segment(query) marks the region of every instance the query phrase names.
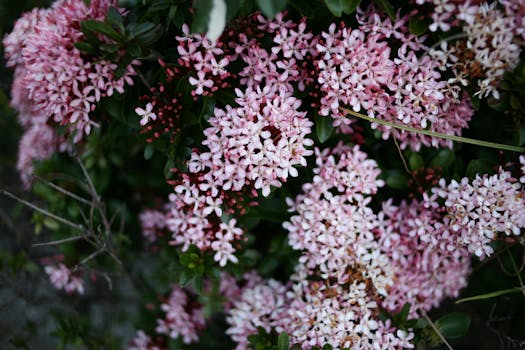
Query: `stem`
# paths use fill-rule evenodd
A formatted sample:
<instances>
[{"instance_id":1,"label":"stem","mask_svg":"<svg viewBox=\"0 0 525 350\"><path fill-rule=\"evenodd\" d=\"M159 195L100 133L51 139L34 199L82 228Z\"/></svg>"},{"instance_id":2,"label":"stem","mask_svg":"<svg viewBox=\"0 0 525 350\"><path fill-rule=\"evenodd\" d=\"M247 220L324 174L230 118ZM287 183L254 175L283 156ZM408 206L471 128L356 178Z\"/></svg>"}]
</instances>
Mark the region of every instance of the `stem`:
<instances>
[{"instance_id":1,"label":"stem","mask_svg":"<svg viewBox=\"0 0 525 350\"><path fill-rule=\"evenodd\" d=\"M57 185L42 178L38 176L36 176L37 179L41 181L47 185L60 192L82 203L87 205L91 205L91 202L86 199L75 194Z\"/></svg>"},{"instance_id":2,"label":"stem","mask_svg":"<svg viewBox=\"0 0 525 350\"><path fill-rule=\"evenodd\" d=\"M431 320L423 309L420 309L421 313L422 311L423 316L429 324L430 324L432 328L439 337L442 340L449 350L453 350L453 349L439 330L435 325L432 320Z\"/></svg>"},{"instance_id":3,"label":"stem","mask_svg":"<svg viewBox=\"0 0 525 350\"><path fill-rule=\"evenodd\" d=\"M73 228L84 231L85 229L83 226L72 222L66 219L49 212L48 211L20 198L13 194L7 191L2 189L0 192L1 193L31 208L36 211L41 213L56 220Z\"/></svg>"},{"instance_id":4,"label":"stem","mask_svg":"<svg viewBox=\"0 0 525 350\"><path fill-rule=\"evenodd\" d=\"M444 134L427 130L415 128L390 122L370 117L342 107L342 111L355 117L369 121L369 122L379 124L406 131L422 134L428 136L459 142L465 143L502 150L514 151L516 152L525 153L525 147L515 146L479 140L453 135Z\"/></svg>"},{"instance_id":5,"label":"stem","mask_svg":"<svg viewBox=\"0 0 525 350\"><path fill-rule=\"evenodd\" d=\"M84 239L86 237L83 235L78 235L80 236L76 236L63 239L59 240L52 241L48 242L40 243L36 243L31 246L35 247L45 246L52 245L57 245L63 243Z\"/></svg>"}]
</instances>

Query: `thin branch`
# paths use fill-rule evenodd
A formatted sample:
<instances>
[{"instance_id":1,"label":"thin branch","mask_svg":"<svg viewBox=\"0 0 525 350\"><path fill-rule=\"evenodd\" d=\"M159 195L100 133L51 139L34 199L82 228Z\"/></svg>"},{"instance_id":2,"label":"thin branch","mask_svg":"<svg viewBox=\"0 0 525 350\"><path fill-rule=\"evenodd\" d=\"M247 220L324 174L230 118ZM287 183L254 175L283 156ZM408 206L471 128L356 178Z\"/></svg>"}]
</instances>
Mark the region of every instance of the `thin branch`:
<instances>
[{"instance_id":1,"label":"thin branch","mask_svg":"<svg viewBox=\"0 0 525 350\"><path fill-rule=\"evenodd\" d=\"M422 134L428 136L459 142L503 150L513 151L522 153L525 152L525 147L515 146L479 140L453 135L444 134L427 130L415 128L390 122L374 118L368 116L345 108L341 108L342 111L353 116L369 121L369 122L379 124L406 131Z\"/></svg>"},{"instance_id":2,"label":"thin branch","mask_svg":"<svg viewBox=\"0 0 525 350\"><path fill-rule=\"evenodd\" d=\"M56 215L31 203L25 200L20 198L13 194L5 190L1 189L0 192L1 193L27 206L38 212L56 220L73 228L84 231L85 230L84 226L72 222L66 219Z\"/></svg>"},{"instance_id":3,"label":"thin branch","mask_svg":"<svg viewBox=\"0 0 525 350\"><path fill-rule=\"evenodd\" d=\"M63 239L47 242L40 243L36 243L31 246L35 247L46 246L52 245L56 245L69 242L76 241L81 239L85 239L87 237L84 235L79 235L77 236L71 237Z\"/></svg>"},{"instance_id":4,"label":"thin branch","mask_svg":"<svg viewBox=\"0 0 525 350\"><path fill-rule=\"evenodd\" d=\"M422 311L423 316L426 320L431 326L435 332L444 343L446 345L449 350L453 350L453 349L442 334L437 327L422 308L420 308L421 313Z\"/></svg>"},{"instance_id":5,"label":"thin branch","mask_svg":"<svg viewBox=\"0 0 525 350\"><path fill-rule=\"evenodd\" d=\"M1 207L0 209L0 218L10 230L14 232L19 237L23 236L22 235L22 233L20 231L13 222L8 214L4 212L4 211Z\"/></svg>"},{"instance_id":6,"label":"thin branch","mask_svg":"<svg viewBox=\"0 0 525 350\"><path fill-rule=\"evenodd\" d=\"M79 157L75 157L80 166L84 176L87 182L90 194L96 202L97 204L100 203L100 200L93 183L87 171L87 170L82 162Z\"/></svg>"},{"instance_id":7,"label":"thin branch","mask_svg":"<svg viewBox=\"0 0 525 350\"><path fill-rule=\"evenodd\" d=\"M56 190L82 203L87 205L91 205L92 203L88 200L69 191L57 185L42 178L38 176L36 176L37 179L42 182Z\"/></svg>"}]
</instances>

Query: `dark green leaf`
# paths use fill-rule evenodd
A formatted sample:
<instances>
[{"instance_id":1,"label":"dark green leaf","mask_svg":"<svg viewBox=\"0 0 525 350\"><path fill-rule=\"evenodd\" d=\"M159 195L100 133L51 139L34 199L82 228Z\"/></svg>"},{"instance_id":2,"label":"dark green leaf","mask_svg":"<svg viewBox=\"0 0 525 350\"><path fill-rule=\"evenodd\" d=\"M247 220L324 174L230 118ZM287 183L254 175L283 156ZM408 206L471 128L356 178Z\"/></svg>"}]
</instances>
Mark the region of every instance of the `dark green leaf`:
<instances>
[{"instance_id":1,"label":"dark green leaf","mask_svg":"<svg viewBox=\"0 0 525 350\"><path fill-rule=\"evenodd\" d=\"M128 29L131 38L135 38L140 36L154 29L156 25L153 23L149 22L146 22L131 26Z\"/></svg>"},{"instance_id":2,"label":"dark green leaf","mask_svg":"<svg viewBox=\"0 0 525 350\"><path fill-rule=\"evenodd\" d=\"M436 320L436 325L441 332L444 337L452 339L460 337L466 334L470 326L471 321L470 317L465 313L456 312L449 314L442 317L437 321Z\"/></svg>"},{"instance_id":3,"label":"dark green leaf","mask_svg":"<svg viewBox=\"0 0 525 350\"><path fill-rule=\"evenodd\" d=\"M409 158L409 168L414 171L424 167L424 161L423 159L419 154L414 152L414 153L411 154Z\"/></svg>"},{"instance_id":4,"label":"dark green leaf","mask_svg":"<svg viewBox=\"0 0 525 350\"><path fill-rule=\"evenodd\" d=\"M473 178L478 174L490 173L495 163L493 161L485 159L475 159L471 161L470 161L467 167L467 177L472 178Z\"/></svg>"},{"instance_id":5,"label":"dark green leaf","mask_svg":"<svg viewBox=\"0 0 525 350\"><path fill-rule=\"evenodd\" d=\"M331 135L333 132L334 128L332 124L332 119L329 117L316 115L315 117L316 131L319 142L323 143L327 140L328 140Z\"/></svg>"},{"instance_id":6,"label":"dark green leaf","mask_svg":"<svg viewBox=\"0 0 525 350\"><path fill-rule=\"evenodd\" d=\"M287 333L285 332L281 332L278 337L278 345L277 343L278 350L288 350L289 348L289 337Z\"/></svg>"},{"instance_id":7,"label":"dark green leaf","mask_svg":"<svg viewBox=\"0 0 525 350\"><path fill-rule=\"evenodd\" d=\"M213 0L194 0L194 7L195 11L191 28L191 32L202 33L207 31L208 22L210 13L213 5Z\"/></svg>"},{"instance_id":8,"label":"dark green leaf","mask_svg":"<svg viewBox=\"0 0 525 350\"><path fill-rule=\"evenodd\" d=\"M107 13L106 18L107 22L111 25L116 28L122 33L124 32L124 20L120 12L114 7L110 7Z\"/></svg>"},{"instance_id":9,"label":"dark green leaf","mask_svg":"<svg viewBox=\"0 0 525 350\"><path fill-rule=\"evenodd\" d=\"M83 29L102 34L116 41L121 41L123 36L114 29L107 23L101 21L95 20L87 20L81 22L81 26Z\"/></svg>"},{"instance_id":10,"label":"dark green leaf","mask_svg":"<svg viewBox=\"0 0 525 350\"><path fill-rule=\"evenodd\" d=\"M409 179L408 176L403 173L398 172L394 172L386 178L386 184L390 187L394 189L404 189L408 188L408 183Z\"/></svg>"},{"instance_id":11,"label":"dark green leaf","mask_svg":"<svg viewBox=\"0 0 525 350\"><path fill-rule=\"evenodd\" d=\"M145 32L144 32L136 37L137 42L143 47L148 46L152 44L158 40L162 35L162 26L160 25L154 25L156 26L152 29Z\"/></svg>"},{"instance_id":12,"label":"dark green leaf","mask_svg":"<svg viewBox=\"0 0 525 350\"><path fill-rule=\"evenodd\" d=\"M361 0L324 0L325 4L333 15L340 18L343 14L350 14L354 12L359 4Z\"/></svg>"},{"instance_id":13,"label":"dark green leaf","mask_svg":"<svg viewBox=\"0 0 525 350\"><path fill-rule=\"evenodd\" d=\"M127 51L130 55L134 57L138 57L141 56L142 52L142 50L140 46L136 43L132 42L134 43L130 43L127 47Z\"/></svg>"},{"instance_id":14,"label":"dark green leaf","mask_svg":"<svg viewBox=\"0 0 525 350\"><path fill-rule=\"evenodd\" d=\"M447 169L454 162L455 156L453 152L451 150L447 149L443 149L431 160L430 165L431 167L436 168L440 168Z\"/></svg>"},{"instance_id":15,"label":"dark green leaf","mask_svg":"<svg viewBox=\"0 0 525 350\"><path fill-rule=\"evenodd\" d=\"M256 0L256 2L259 8L264 15L269 18L274 18L276 14L283 11L286 7L288 1L286 0Z\"/></svg>"},{"instance_id":16,"label":"dark green leaf","mask_svg":"<svg viewBox=\"0 0 525 350\"><path fill-rule=\"evenodd\" d=\"M183 270L181 273L179 280L179 284L182 288L183 287L187 285L191 282L194 277L193 273L192 272L187 270Z\"/></svg>"},{"instance_id":17,"label":"dark green leaf","mask_svg":"<svg viewBox=\"0 0 525 350\"><path fill-rule=\"evenodd\" d=\"M86 42L82 42L82 41L74 44L74 45L77 49L81 51L92 55L96 55L97 54L97 50L90 44Z\"/></svg>"},{"instance_id":18,"label":"dark green leaf","mask_svg":"<svg viewBox=\"0 0 525 350\"><path fill-rule=\"evenodd\" d=\"M373 0L374 3L382 10L393 20L397 19L396 18L396 13L394 8L391 3L387 0Z\"/></svg>"},{"instance_id":19,"label":"dark green leaf","mask_svg":"<svg viewBox=\"0 0 525 350\"><path fill-rule=\"evenodd\" d=\"M144 151L144 158L147 160L151 159L155 151L155 150L154 146L150 143L148 143L145 148Z\"/></svg>"},{"instance_id":20,"label":"dark green leaf","mask_svg":"<svg viewBox=\"0 0 525 350\"><path fill-rule=\"evenodd\" d=\"M418 36L424 34L428 29L428 24L426 21L422 20L415 16L411 16L409 20L409 32L414 35Z\"/></svg>"}]
</instances>

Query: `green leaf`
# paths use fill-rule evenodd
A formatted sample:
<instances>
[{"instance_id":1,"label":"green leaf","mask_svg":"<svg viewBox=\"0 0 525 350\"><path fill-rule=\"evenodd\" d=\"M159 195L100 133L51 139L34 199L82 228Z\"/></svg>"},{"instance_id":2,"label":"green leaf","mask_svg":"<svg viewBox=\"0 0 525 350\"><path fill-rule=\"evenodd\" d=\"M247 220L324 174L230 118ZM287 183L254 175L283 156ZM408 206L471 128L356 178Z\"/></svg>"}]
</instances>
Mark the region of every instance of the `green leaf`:
<instances>
[{"instance_id":1,"label":"green leaf","mask_svg":"<svg viewBox=\"0 0 525 350\"><path fill-rule=\"evenodd\" d=\"M195 11L191 28L191 31L195 33L202 33L206 32L210 13L213 5L213 0L194 0L194 7Z\"/></svg>"},{"instance_id":2,"label":"green leaf","mask_svg":"<svg viewBox=\"0 0 525 350\"><path fill-rule=\"evenodd\" d=\"M141 56L142 52L142 50L140 46L137 43L133 42L129 44L126 49L129 54L134 57L138 57Z\"/></svg>"},{"instance_id":3,"label":"green leaf","mask_svg":"<svg viewBox=\"0 0 525 350\"><path fill-rule=\"evenodd\" d=\"M322 143L329 139L329 138L333 132L334 128L332 124L332 119L329 117L316 115L315 117L316 131L319 142Z\"/></svg>"},{"instance_id":4,"label":"green leaf","mask_svg":"<svg viewBox=\"0 0 525 350\"><path fill-rule=\"evenodd\" d=\"M398 189L399 190L408 188L408 183L409 179L408 176L403 173L399 172L393 172L391 175L387 176L386 180L386 184L390 187L394 189Z\"/></svg>"},{"instance_id":5,"label":"green leaf","mask_svg":"<svg viewBox=\"0 0 525 350\"><path fill-rule=\"evenodd\" d=\"M154 146L150 143L148 143L145 148L144 151L144 159L147 160L151 159L155 151L155 150Z\"/></svg>"},{"instance_id":6,"label":"green leaf","mask_svg":"<svg viewBox=\"0 0 525 350\"><path fill-rule=\"evenodd\" d=\"M393 20L397 19L396 18L396 13L394 8L391 3L387 0L373 0L374 3L382 10Z\"/></svg>"},{"instance_id":7,"label":"green leaf","mask_svg":"<svg viewBox=\"0 0 525 350\"><path fill-rule=\"evenodd\" d=\"M81 22L81 28L87 30L105 35L112 39L116 41L121 41L123 36L114 29L107 23L101 21L95 20L86 20Z\"/></svg>"},{"instance_id":8,"label":"green leaf","mask_svg":"<svg viewBox=\"0 0 525 350\"><path fill-rule=\"evenodd\" d=\"M278 345L277 343L278 350L288 350L289 348L289 337L287 333L285 332L281 332L278 337Z\"/></svg>"},{"instance_id":9,"label":"green leaf","mask_svg":"<svg viewBox=\"0 0 525 350\"><path fill-rule=\"evenodd\" d=\"M43 219L43 222L44 226L53 231L54 231L58 230L59 226L58 222L48 217L47 217Z\"/></svg>"},{"instance_id":10,"label":"green leaf","mask_svg":"<svg viewBox=\"0 0 525 350\"><path fill-rule=\"evenodd\" d=\"M415 16L411 16L409 20L409 32L414 35L418 36L424 34L428 29L428 24L426 21L422 20Z\"/></svg>"},{"instance_id":11,"label":"green leaf","mask_svg":"<svg viewBox=\"0 0 525 350\"><path fill-rule=\"evenodd\" d=\"M107 13L106 17L106 21L111 25L116 28L122 33L124 32L124 20L120 12L114 7L110 7Z\"/></svg>"},{"instance_id":12,"label":"green leaf","mask_svg":"<svg viewBox=\"0 0 525 350\"><path fill-rule=\"evenodd\" d=\"M288 1L286 0L256 0L256 2L259 8L264 15L269 18L274 18L276 14L283 11L286 7Z\"/></svg>"},{"instance_id":13,"label":"green leaf","mask_svg":"<svg viewBox=\"0 0 525 350\"><path fill-rule=\"evenodd\" d=\"M179 280L179 284L182 288L183 287L187 285L191 282L194 277L193 273L192 272L187 270L183 270L181 273Z\"/></svg>"},{"instance_id":14,"label":"green leaf","mask_svg":"<svg viewBox=\"0 0 525 350\"><path fill-rule=\"evenodd\" d=\"M451 150L447 149L442 149L444 150L439 151L437 155L431 160L430 165L431 167L436 168L441 167L439 168L447 169L454 162L455 156L453 152Z\"/></svg>"},{"instance_id":15,"label":"green leaf","mask_svg":"<svg viewBox=\"0 0 525 350\"><path fill-rule=\"evenodd\" d=\"M471 321L470 317L465 313L456 312L449 314L442 317L437 321L436 320L436 325L444 337L451 339L460 337L466 334L470 326Z\"/></svg>"},{"instance_id":16,"label":"green leaf","mask_svg":"<svg viewBox=\"0 0 525 350\"><path fill-rule=\"evenodd\" d=\"M97 54L97 50L89 43L81 41L80 42L76 42L74 45L76 48L82 52L89 53L87 54L95 55Z\"/></svg>"},{"instance_id":17,"label":"green leaf","mask_svg":"<svg viewBox=\"0 0 525 350\"><path fill-rule=\"evenodd\" d=\"M515 288L506 289L493 292L474 296L460 299L456 301L456 304L463 303L463 302L479 300L494 298L495 297L506 294L519 292L523 292L522 288L518 287L513 287Z\"/></svg>"},{"instance_id":18,"label":"green leaf","mask_svg":"<svg viewBox=\"0 0 525 350\"><path fill-rule=\"evenodd\" d=\"M477 174L479 174L490 173L494 164L494 162L486 159L475 159L471 161L470 161L467 167L467 171L466 173L467 177L471 178L475 178Z\"/></svg>"},{"instance_id":19,"label":"green leaf","mask_svg":"<svg viewBox=\"0 0 525 350\"><path fill-rule=\"evenodd\" d=\"M415 153L415 152L411 154L409 158L409 168L414 171L420 169L424 167L424 161L422 157L417 153Z\"/></svg>"},{"instance_id":20,"label":"green leaf","mask_svg":"<svg viewBox=\"0 0 525 350\"><path fill-rule=\"evenodd\" d=\"M131 38L136 38L154 29L157 26L153 23L149 22L145 22L130 27L128 28Z\"/></svg>"},{"instance_id":21,"label":"green leaf","mask_svg":"<svg viewBox=\"0 0 525 350\"><path fill-rule=\"evenodd\" d=\"M359 4L361 0L324 0L325 4L333 15L340 18L343 14L350 14L354 12Z\"/></svg>"},{"instance_id":22,"label":"green leaf","mask_svg":"<svg viewBox=\"0 0 525 350\"><path fill-rule=\"evenodd\" d=\"M201 123L201 128L202 126L202 120L207 121L213 114L215 108L216 102L215 98L214 97L204 96L203 99L203 106L199 116L199 120Z\"/></svg>"}]
</instances>

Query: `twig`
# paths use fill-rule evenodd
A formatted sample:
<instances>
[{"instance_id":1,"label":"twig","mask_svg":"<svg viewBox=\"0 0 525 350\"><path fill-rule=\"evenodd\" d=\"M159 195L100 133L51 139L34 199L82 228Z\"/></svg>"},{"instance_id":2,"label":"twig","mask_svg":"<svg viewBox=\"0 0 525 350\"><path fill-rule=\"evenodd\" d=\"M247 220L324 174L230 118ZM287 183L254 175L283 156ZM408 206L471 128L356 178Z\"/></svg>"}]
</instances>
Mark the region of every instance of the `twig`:
<instances>
[{"instance_id":1,"label":"twig","mask_svg":"<svg viewBox=\"0 0 525 350\"><path fill-rule=\"evenodd\" d=\"M13 194L7 191L2 189L0 192L1 193L31 208L36 211L56 220L73 228L84 231L85 229L83 225L80 225L72 222L66 219L56 215L29 202L20 198Z\"/></svg>"},{"instance_id":2,"label":"twig","mask_svg":"<svg viewBox=\"0 0 525 350\"><path fill-rule=\"evenodd\" d=\"M73 241L76 241L81 239L85 239L87 237L84 235L79 235L77 236L71 237L63 239L47 242L40 243L36 243L31 246L36 247L52 245L56 245Z\"/></svg>"},{"instance_id":3,"label":"twig","mask_svg":"<svg viewBox=\"0 0 525 350\"><path fill-rule=\"evenodd\" d=\"M42 182L56 190L80 202L87 205L91 205L92 203L86 199L71 192L57 185L42 178L38 176L36 176L37 179Z\"/></svg>"},{"instance_id":4,"label":"twig","mask_svg":"<svg viewBox=\"0 0 525 350\"><path fill-rule=\"evenodd\" d=\"M401 159L405 170L411 177L415 184L416 185L419 187L421 186L418 180L415 176L413 172L411 172L409 168L405 158L399 145L396 137L393 137L393 140L397 149L399 155Z\"/></svg>"},{"instance_id":5,"label":"twig","mask_svg":"<svg viewBox=\"0 0 525 350\"><path fill-rule=\"evenodd\" d=\"M79 157L75 157L77 161L80 166L84 176L87 182L90 194L96 202L97 204L100 203L100 200L93 183L87 171L87 170L82 162Z\"/></svg>"},{"instance_id":6,"label":"twig","mask_svg":"<svg viewBox=\"0 0 525 350\"><path fill-rule=\"evenodd\" d=\"M426 320L431 326L432 328L439 337L442 340L449 350L454 350L433 322L428 316L425 311L421 308L420 309L421 313L422 311L423 316Z\"/></svg>"},{"instance_id":7,"label":"twig","mask_svg":"<svg viewBox=\"0 0 525 350\"><path fill-rule=\"evenodd\" d=\"M415 128L386 121L379 119L373 118L346 108L341 108L342 111L353 116L369 121L369 122L379 124L406 131L422 134L428 136L459 142L503 150L513 151L522 153L525 152L525 147L515 146L467 138L454 135L449 135L422 129Z\"/></svg>"}]
</instances>

